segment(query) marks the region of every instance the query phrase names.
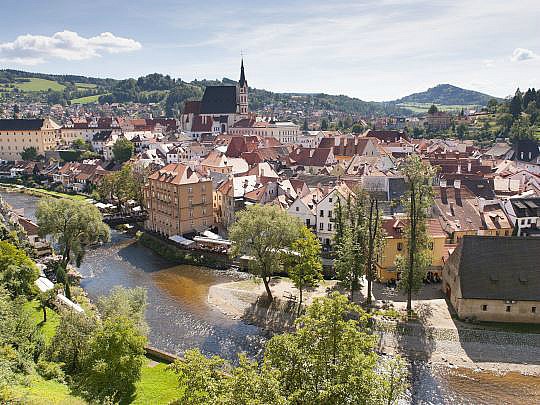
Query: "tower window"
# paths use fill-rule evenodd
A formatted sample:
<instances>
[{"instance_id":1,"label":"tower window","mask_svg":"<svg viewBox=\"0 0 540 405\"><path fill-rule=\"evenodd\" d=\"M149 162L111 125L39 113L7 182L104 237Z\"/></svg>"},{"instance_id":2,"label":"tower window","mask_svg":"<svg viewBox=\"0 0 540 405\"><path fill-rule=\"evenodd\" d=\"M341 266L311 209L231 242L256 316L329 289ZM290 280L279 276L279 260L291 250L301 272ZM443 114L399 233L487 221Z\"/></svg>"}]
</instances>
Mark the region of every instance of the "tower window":
<instances>
[{"instance_id":1,"label":"tower window","mask_svg":"<svg viewBox=\"0 0 540 405\"><path fill-rule=\"evenodd\" d=\"M506 307L506 312L511 312L511 307L512 306L508 305Z\"/></svg>"},{"instance_id":2,"label":"tower window","mask_svg":"<svg viewBox=\"0 0 540 405\"><path fill-rule=\"evenodd\" d=\"M485 304L483 305L482 306L482 311L487 311L488 306Z\"/></svg>"}]
</instances>

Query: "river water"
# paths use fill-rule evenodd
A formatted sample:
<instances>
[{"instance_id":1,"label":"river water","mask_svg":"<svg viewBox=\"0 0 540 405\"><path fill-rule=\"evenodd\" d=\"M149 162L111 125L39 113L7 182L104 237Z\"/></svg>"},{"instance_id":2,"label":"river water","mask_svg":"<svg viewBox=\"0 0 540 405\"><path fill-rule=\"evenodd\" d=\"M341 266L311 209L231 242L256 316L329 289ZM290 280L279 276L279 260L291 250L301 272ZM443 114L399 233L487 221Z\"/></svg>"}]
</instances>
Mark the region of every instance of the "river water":
<instances>
[{"instance_id":1,"label":"river water","mask_svg":"<svg viewBox=\"0 0 540 405\"><path fill-rule=\"evenodd\" d=\"M208 290L211 285L236 279L237 273L223 272L192 266L176 266L162 259L123 234L113 232L111 242L88 252L80 269L83 276L82 285L92 299L108 293L114 286L134 287L138 286L146 288L148 293L148 307L146 315L151 331L149 338L152 345L170 352L180 354L186 349L197 347L207 354L217 354L234 360L236 352L243 351L253 356L258 356L267 337L259 328L229 319L207 303ZM486 372L475 372L467 369L433 368L422 362L413 362L412 367L411 389L406 403L421 404L540 404L540 379L513 373L502 375ZM0 192L3 198L14 208L23 208L26 216L35 220L35 208L38 198L21 194Z\"/></svg>"}]
</instances>

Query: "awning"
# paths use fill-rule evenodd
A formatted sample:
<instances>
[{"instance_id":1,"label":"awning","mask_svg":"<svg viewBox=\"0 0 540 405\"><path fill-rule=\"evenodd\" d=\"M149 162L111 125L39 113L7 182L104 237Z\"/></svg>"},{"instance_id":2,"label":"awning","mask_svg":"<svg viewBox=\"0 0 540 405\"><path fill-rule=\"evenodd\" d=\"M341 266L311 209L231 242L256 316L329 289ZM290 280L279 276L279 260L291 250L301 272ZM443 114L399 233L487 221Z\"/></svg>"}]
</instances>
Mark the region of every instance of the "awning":
<instances>
[{"instance_id":1,"label":"awning","mask_svg":"<svg viewBox=\"0 0 540 405\"><path fill-rule=\"evenodd\" d=\"M204 237L212 239L220 239L222 238L218 235L208 230L207 230L202 233L202 234Z\"/></svg>"},{"instance_id":2,"label":"awning","mask_svg":"<svg viewBox=\"0 0 540 405\"><path fill-rule=\"evenodd\" d=\"M232 244L231 241L223 239L216 239L205 237L199 236L195 236L193 241L199 242L213 244L230 246Z\"/></svg>"},{"instance_id":3,"label":"awning","mask_svg":"<svg viewBox=\"0 0 540 405\"><path fill-rule=\"evenodd\" d=\"M48 279L45 277L39 277L35 282L35 283L37 287L41 292L45 292L50 290L54 288L54 284Z\"/></svg>"},{"instance_id":4,"label":"awning","mask_svg":"<svg viewBox=\"0 0 540 405\"><path fill-rule=\"evenodd\" d=\"M172 235L174 236L170 236L169 239L175 242L185 246L188 246L194 243L193 241L183 237L179 235Z\"/></svg>"}]
</instances>

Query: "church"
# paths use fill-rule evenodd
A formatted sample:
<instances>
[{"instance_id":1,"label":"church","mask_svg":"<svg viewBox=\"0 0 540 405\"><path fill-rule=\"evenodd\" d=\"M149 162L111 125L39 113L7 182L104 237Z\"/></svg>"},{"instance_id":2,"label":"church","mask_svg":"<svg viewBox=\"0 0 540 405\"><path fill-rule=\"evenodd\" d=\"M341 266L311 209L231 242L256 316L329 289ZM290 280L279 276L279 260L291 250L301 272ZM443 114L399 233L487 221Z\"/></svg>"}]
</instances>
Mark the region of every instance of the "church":
<instances>
[{"instance_id":1,"label":"church","mask_svg":"<svg viewBox=\"0 0 540 405\"><path fill-rule=\"evenodd\" d=\"M194 139L200 140L202 135L216 135L229 132L229 128L232 128L240 120L248 118L249 114L248 103L248 85L245 75L243 60L242 58L240 72L240 78L236 86L227 85L219 86L207 86L201 101L189 101L185 103L184 110L181 116L182 129L190 136Z\"/></svg>"}]
</instances>

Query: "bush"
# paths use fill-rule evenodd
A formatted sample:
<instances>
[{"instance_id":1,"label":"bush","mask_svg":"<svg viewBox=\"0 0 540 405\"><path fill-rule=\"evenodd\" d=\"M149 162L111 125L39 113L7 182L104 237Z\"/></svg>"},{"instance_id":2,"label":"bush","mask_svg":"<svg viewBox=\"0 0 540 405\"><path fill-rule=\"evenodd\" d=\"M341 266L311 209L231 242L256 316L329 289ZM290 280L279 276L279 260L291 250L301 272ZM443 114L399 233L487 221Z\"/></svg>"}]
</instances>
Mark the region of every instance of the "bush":
<instances>
[{"instance_id":1,"label":"bush","mask_svg":"<svg viewBox=\"0 0 540 405\"><path fill-rule=\"evenodd\" d=\"M65 381L65 375L62 369L63 363L57 363L43 360L39 360L36 366L36 370L40 376L41 376L45 379L50 380L54 380L64 384Z\"/></svg>"}]
</instances>

